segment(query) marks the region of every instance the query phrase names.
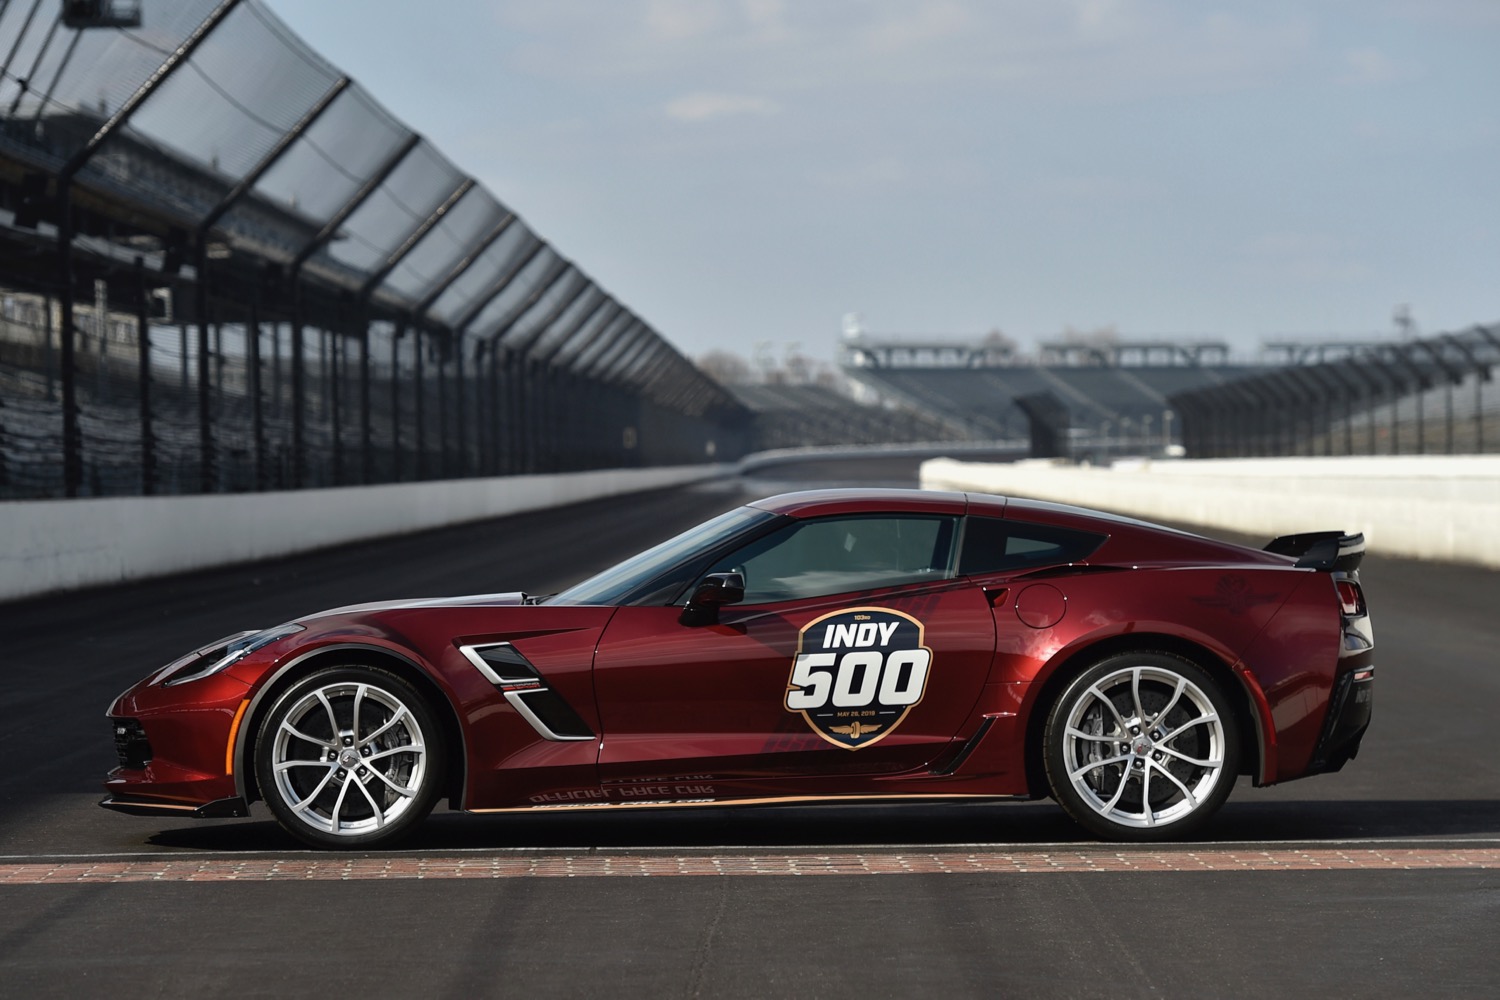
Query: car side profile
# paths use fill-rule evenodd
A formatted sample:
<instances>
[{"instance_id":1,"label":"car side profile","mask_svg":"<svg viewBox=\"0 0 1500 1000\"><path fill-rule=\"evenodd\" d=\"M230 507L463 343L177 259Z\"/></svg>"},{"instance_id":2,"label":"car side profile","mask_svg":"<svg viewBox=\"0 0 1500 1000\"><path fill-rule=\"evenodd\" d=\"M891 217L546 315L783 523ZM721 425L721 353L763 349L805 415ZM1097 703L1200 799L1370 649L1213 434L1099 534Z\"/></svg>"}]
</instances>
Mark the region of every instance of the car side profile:
<instances>
[{"instance_id":1,"label":"car side profile","mask_svg":"<svg viewBox=\"0 0 1500 1000\"><path fill-rule=\"evenodd\" d=\"M120 696L109 709L120 765L107 776L105 807L136 814L243 816L260 801L291 834L318 848L384 847L409 833L440 800L467 812L937 798L1053 798L1087 832L1118 841L1182 838L1203 828L1243 773L1262 786L1339 769L1356 754L1371 717L1374 642L1358 570L1364 539L1335 531L1282 537L1262 551L1078 507L990 495L899 490L824 490L780 495L731 510L558 594L538 598L518 593L366 604L328 611L210 643L164 666Z\"/></svg>"}]
</instances>

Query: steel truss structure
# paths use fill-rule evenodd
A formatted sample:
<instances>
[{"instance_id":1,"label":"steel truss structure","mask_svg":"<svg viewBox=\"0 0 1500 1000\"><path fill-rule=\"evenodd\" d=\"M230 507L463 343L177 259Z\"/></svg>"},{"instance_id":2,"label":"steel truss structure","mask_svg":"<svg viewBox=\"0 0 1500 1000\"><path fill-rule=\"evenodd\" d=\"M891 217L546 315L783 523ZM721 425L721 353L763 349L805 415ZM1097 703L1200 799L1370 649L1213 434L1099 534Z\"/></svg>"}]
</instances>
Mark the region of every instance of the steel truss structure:
<instances>
[{"instance_id":1,"label":"steel truss structure","mask_svg":"<svg viewBox=\"0 0 1500 1000\"><path fill-rule=\"evenodd\" d=\"M1475 326L1465 331L1405 341L1267 344L1267 349L1283 353L1289 363L1248 378L1173 395L1169 400L1182 418L1183 445L1191 457L1479 453L1500 450L1500 396L1493 385L1493 370L1500 365L1500 326Z\"/></svg>"},{"instance_id":2,"label":"steel truss structure","mask_svg":"<svg viewBox=\"0 0 1500 1000\"><path fill-rule=\"evenodd\" d=\"M287 29L260 0L148 0L73 26L59 0L0 1L0 496L65 496L277 489L699 461L743 452L748 410L506 206Z\"/></svg>"}]
</instances>

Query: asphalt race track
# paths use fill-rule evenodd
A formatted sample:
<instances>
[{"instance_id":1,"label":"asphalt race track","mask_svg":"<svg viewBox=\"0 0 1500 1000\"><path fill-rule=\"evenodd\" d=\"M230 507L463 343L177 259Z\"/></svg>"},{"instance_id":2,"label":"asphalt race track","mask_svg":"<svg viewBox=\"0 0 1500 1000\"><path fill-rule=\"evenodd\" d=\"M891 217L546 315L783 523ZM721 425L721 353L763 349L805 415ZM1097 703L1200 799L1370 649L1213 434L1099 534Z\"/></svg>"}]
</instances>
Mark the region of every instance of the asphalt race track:
<instances>
[{"instance_id":1,"label":"asphalt race track","mask_svg":"<svg viewBox=\"0 0 1500 1000\"><path fill-rule=\"evenodd\" d=\"M100 780L115 758L102 713L113 696L152 668L214 636L356 601L520 589L546 593L745 498L803 484L913 482L913 462L866 460L775 470L780 481L722 483L544 512L235 569L0 607L0 997L273 995L440 996L1046 996L1109 997L1294 995L1472 997L1500 992L1500 763L1489 738L1500 738L1500 576L1490 571L1369 556L1362 571L1379 645L1375 723L1359 758L1340 773L1258 791L1243 783L1201 843L1142 848L1106 846L1082 838L1053 804L799 807L468 816L438 812L402 851L350 856L308 853L279 831L261 805L252 820L183 822L116 815L97 808Z\"/></svg>"}]
</instances>

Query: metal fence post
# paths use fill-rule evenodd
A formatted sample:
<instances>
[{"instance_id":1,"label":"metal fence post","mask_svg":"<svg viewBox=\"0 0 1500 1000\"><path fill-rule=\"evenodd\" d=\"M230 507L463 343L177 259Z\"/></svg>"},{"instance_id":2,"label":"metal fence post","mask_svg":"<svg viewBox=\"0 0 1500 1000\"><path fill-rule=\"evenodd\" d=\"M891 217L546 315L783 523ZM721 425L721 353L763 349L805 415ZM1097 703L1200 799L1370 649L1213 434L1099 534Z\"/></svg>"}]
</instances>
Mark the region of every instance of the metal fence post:
<instances>
[{"instance_id":1,"label":"metal fence post","mask_svg":"<svg viewBox=\"0 0 1500 1000\"><path fill-rule=\"evenodd\" d=\"M468 450L469 476L486 475L488 458L487 404L485 387L486 375L485 361L487 345L483 339L475 338L468 375L473 397L471 421L472 425L472 442Z\"/></svg>"},{"instance_id":2,"label":"metal fence post","mask_svg":"<svg viewBox=\"0 0 1500 1000\"><path fill-rule=\"evenodd\" d=\"M418 326L413 328L415 362L413 375L414 383L414 405L415 439L414 449L415 465L415 478L419 481L426 480L428 467L427 460L425 424L425 386L423 336L423 329Z\"/></svg>"},{"instance_id":3,"label":"metal fence post","mask_svg":"<svg viewBox=\"0 0 1500 1000\"><path fill-rule=\"evenodd\" d=\"M566 467L566 404L559 372L552 366L537 361L534 366L545 389L545 415L546 423L543 429L543 447L542 454L548 472L562 472Z\"/></svg>"},{"instance_id":4,"label":"metal fence post","mask_svg":"<svg viewBox=\"0 0 1500 1000\"><path fill-rule=\"evenodd\" d=\"M1450 380L1445 386L1444 447L1444 453L1451 455L1454 450L1454 383Z\"/></svg>"},{"instance_id":5,"label":"metal fence post","mask_svg":"<svg viewBox=\"0 0 1500 1000\"><path fill-rule=\"evenodd\" d=\"M140 451L142 495L153 495L155 486L155 458L151 406L151 374L149 308L149 298L143 257L137 256L134 263L137 333L137 358L138 362Z\"/></svg>"},{"instance_id":6,"label":"metal fence post","mask_svg":"<svg viewBox=\"0 0 1500 1000\"><path fill-rule=\"evenodd\" d=\"M260 343L260 321L257 303L252 299L245 329L248 372L248 391L250 395L252 426L252 445L254 490L261 491L267 488L265 453L265 440Z\"/></svg>"},{"instance_id":7,"label":"metal fence post","mask_svg":"<svg viewBox=\"0 0 1500 1000\"><path fill-rule=\"evenodd\" d=\"M555 467L557 471L572 471L572 459L573 393L569 375L555 366L542 362L553 391L553 406Z\"/></svg>"},{"instance_id":8,"label":"metal fence post","mask_svg":"<svg viewBox=\"0 0 1500 1000\"><path fill-rule=\"evenodd\" d=\"M487 466L488 475L500 476L502 456L500 437L502 432L500 374L498 358L500 351L497 344L488 353L488 411L485 419L488 436L489 450Z\"/></svg>"},{"instance_id":9,"label":"metal fence post","mask_svg":"<svg viewBox=\"0 0 1500 1000\"><path fill-rule=\"evenodd\" d=\"M60 325L59 334L59 380L61 388L64 487L65 497L79 496L82 479L81 437L77 398L75 348L74 285L72 252L73 234L71 192L71 181L62 176L58 181L58 241Z\"/></svg>"},{"instance_id":10,"label":"metal fence post","mask_svg":"<svg viewBox=\"0 0 1500 1000\"><path fill-rule=\"evenodd\" d=\"M1416 399L1416 454L1421 455L1426 453L1425 440L1424 399L1426 388L1419 384L1415 395Z\"/></svg>"},{"instance_id":11,"label":"metal fence post","mask_svg":"<svg viewBox=\"0 0 1500 1000\"><path fill-rule=\"evenodd\" d=\"M328 387L327 406L331 430L331 455L332 485L341 485L343 481L342 413L343 395L340 390L343 373L340 363L344 343L342 335L336 330L324 329L319 332L323 342L326 346L326 379Z\"/></svg>"},{"instance_id":12,"label":"metal fence post","mask_svg":"<svg viewBox=\"0 0 1500 1000\"><path fill-rule=\"evenodd\" d=\"M518 412L516 422L516 433L518 472L525 474L534 472L534 436L537 422L535 386L531 379L530 367L527 360L513 351L518 380L514 392L517 400Z\"/></svg>"},{"instance_id":13,"label":"metal fence post","mask_svg":"<svg viewBox=\"0 0 1500 1000\"><path fill-rule=\"evenodd\" d=\"M391 426L392 481L400 482L402 478L401 472L402 462L401 458L400 413L400 358L399 353L401 340L406 331L405 320L397 320L393 331L391 343L391 371L390 380Z\"/></svg>"},{"instance_id":14,"label":"metal fence post","mask_svg":"<svg viewBox=\"0 0 1500 1000\"><path fill-rule=\"evenodd\" d=\"M1400 431L1400 406L1401 392L1398 386L1392 385L1390 396L1389 433L1391 443L1391 452L1393 456L1401 454Z\"/></svg>"},{"instance_id":15,"label":"metal fence post","mask_svg":"<svg viewBox=\"0 0 1500 1000\"><path fill-rule=\"evenodd\" d=\"M373 478L372 429L371 422L371 342L368 319L361 318L360 343L360 410L361 484L369 484Z\"/></svg>"},{"instance_id":16,"label":"metal fence post","mask_svg":"<svg viewBox=\"0 0 1500 1000\"><path fill-rule=\"evenodd\" d=\"M291 325L290 368L292 398L291 405L292 461L290 487L299 490L304 484L305 452L305 432L304 421L305 399L305 332L302 314L301 295L299 286L293 290L294 297L293 320Z\"/></svg>"},{"instance_id":17,"label":"metal fence post","mask_svg":"<svg viewBox=\"0 0 1500 1000\"><path fill-rule=\"evenodd\" d=\"M452 350L455 368L455 380L456 440L457 461L456 476L462 478L470 474L465 415L465 398L464 331L458 330L453 335Z\"/></svg>"},{"instance_id":18,"label":"metal fence post","mask_svg":"<svg viewBox=\"0 0 1500 1000\"><path fill-rule=\"evenodd\" d=\"M201 248L198 259L197 330L197 399L200 465L200 490L205 493L213 492L215 483L214 470L214 445L212 427L212 403L210 392L212 379L210 359L211 347L206 290L207 273L206 254Z\"/></svg>"},{"instance_id":19,"label":"metal fence post","mask_svg":"<svg viewBox=\"0 0 1500 1000\"><path fill-rule=\"evenodd\" d=\"M502 402L501 411L503 423L501 440L503 445L502 464L503 474L509 475L521 471L518 459L518 425L520 420L518 379L516 369L516 358L513 352L502 347Z\"/></svg>"},{"instance_id":20,"label":"metal fence post","mask_svg":"<svg viewBox=\"0 0 1500 1000\"><path fill-rule=\"evenodd\" d=\"M446 373L447 363L446 350L451 344L443 344L444 350L437 360L436 369L436 407L438 415L438 439L437 476L441 479L449 478L450 461L449 456L448 418L449 410L447 403Z\"/></svg>"},{"instance_id":21,"label":"metal fence post","mask_svg":"<svg viewBox=\"0 0 1500 1000\"><path fill-rule=\"evenodd\" d=\"M1355 454L1355 390L1351 387L1344 394L1344 454Z\"/></svg>"}]
</instances>

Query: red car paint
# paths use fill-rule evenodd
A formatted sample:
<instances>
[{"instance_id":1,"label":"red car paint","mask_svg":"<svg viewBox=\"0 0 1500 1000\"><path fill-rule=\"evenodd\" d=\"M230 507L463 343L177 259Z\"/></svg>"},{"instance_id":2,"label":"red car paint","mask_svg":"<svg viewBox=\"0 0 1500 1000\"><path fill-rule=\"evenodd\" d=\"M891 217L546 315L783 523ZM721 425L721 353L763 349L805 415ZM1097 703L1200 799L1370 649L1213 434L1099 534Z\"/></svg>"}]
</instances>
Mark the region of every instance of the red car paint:
<instances>
[{"instance_id":1,"label":"red car paint","mask_svg":"<svg viewBox=\"0 0 1500 1000\"><path fill-rule=\"evenodd\" d=\"M303 629L252 653L215 676L173 686L143 680L110 706L111 718L137 720L151 746L150 763L111 771L106 804L138 813L158 809L236 815L260 796L251 765L257 732L274 694L318 665L351 662L385 665L416 682L449 726L452 805L469 810L879 796L963 795L1037 797L1047 793L1036 759L1040 722L1065 681L1105 651L1166 649L1190 655L1232 691L1252 743L1241 764L1262 785L1312 774L1337 676L1370 664L1371 653L1341 656L1347 619L1328 573L1294 566L1291 558L1061 505L978 495L886 490L824 490L761 500L753 507L797 522L837 516L911 513L994 518L1104 536L1086 559L760 604L727 604L713 623L686 622L682 603L624 606L530 604L509 595L354 606L300 620ZM920 698L878 723L871 712L837 712L844 734L822 732L789 705L790 679L806 629L816 639L835 635L809 624L846 611L850 638L860 614L869 620L869 636L913 621L931 658L924 689L917 691L919 653L909 651L903 673L888 665L891 698ZM546 740L461 649L508 642L576 714L593 739Z\"/></svg>"}]
</instances>

